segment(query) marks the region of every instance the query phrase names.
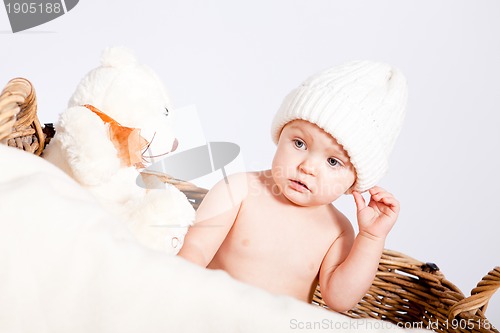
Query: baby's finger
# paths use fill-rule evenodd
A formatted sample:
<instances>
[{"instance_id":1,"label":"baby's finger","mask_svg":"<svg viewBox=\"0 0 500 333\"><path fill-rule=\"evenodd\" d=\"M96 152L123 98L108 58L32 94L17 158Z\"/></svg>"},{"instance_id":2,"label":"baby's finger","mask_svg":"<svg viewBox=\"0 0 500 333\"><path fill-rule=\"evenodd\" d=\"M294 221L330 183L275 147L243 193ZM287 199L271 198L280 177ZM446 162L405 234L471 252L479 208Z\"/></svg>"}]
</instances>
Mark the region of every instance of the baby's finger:
<instances>
[{"instance_id":1,"label":"baby's finger","mask_svg":"<svg viewBox=\"0 0 500 333\"><path fill-rule=\"evenodd\" d=\"M382 190L376 193L372 194L372 198L377 201L379 201L386 197L390 197L394 198L393 194L390 193L384 190Z\"/></svg>"},{"instance_id":2,"label":"baby's finger","mask_svg":"<svg viewBox=\"0 0 500 333\"><path fill-rule=\"evenodd\" d=\"M381 187L377 185L376 185L372 187L368 190L372 190L376 192L383 191L385 191L384 188Z\"/></svg>"},{"instance_id":3,"label":"baby's finger","mask_svg":"<svg viewBox=\"0 0 500 333\"><path fill-rule=\"evenodd\" d=\"M357 210L358 212L365 208L367 206L363 197L359 192L355 191L353 191L352 194L354 198L356 205Z\"/></svg>"},{"instance_id":4,"label":"baby's finger","mask_svg":"<svg viewBox=\"0 0 500 333\"><path fill-rule=\"evenodd\" d=\"M398 200L393 197L385 197L380 200L380 202L381 202L387 206L389 206L390 209L395 212L398 213L400 209L400 204Z\"/></svg>"},{"instance_id":5,"label":"baby's finger","mask_svg":"<svg viewBox=\"0 0 500 333\"><path fill-rule=\"evenodd\" d=\"M371 194L372 196L380 193L386 192L386 190L378 186L375 186L369 189L370 196Z\"/></svg>"}]
</instances>

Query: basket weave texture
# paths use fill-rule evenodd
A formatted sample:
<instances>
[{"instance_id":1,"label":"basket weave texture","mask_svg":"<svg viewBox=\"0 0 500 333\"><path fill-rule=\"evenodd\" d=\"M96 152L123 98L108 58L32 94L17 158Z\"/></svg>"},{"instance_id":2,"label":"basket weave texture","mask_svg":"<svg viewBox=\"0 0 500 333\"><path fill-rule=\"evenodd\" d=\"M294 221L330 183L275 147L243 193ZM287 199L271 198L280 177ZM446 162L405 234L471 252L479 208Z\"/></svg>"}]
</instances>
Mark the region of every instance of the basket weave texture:
<instances>
[{"instance_id":1,"label":"basket weave texture","mask_svg":"<svg viewBox=\"0 0 500 333\"><path fill-rule=\"evenodd\" d=\"M384 320L403 327L428 328L438 332L498 332L492 323L488 321L484 313L491 297L500 286L500 267L495 268L487 274L471 292L471 296L467 297L453 284L445 278L436 265L432 263L423 263L404 254L386 249L382 255L376 277L368 293L355 307L344 314L353 318L372 318ZM321 297L320 286L318 285L315 293L313 302L323 307L327 308Z\"/></svg>"},{"instance_id":2,"label":"basket weave texture","mask_svg":"<svg viewBox=\"0 0 500 333\"><path fill-rule=\"evenodd\" d=\"M421 262L404 254L386 249L383 253L375 280L365 297L352 309L342 314L355 318L372 318L387 321L403 327L428 328L436 332L468 332L499 333L487 319L485 315L487 304L500 285L500 267L496 267L485 276L471 292L471 296L467 297L453 284L447 279L435 264ZM0 97L0 143L6 143L40 156L44 148L45 137L36 114L36 99L34 90L28 80L19 78L10 80ZM196 210L208 191L193 184L164 175L152 174L144 175L158 177L160 181L174 185L186 195ZM318 284L313 299L313 304L328 309L321 296L320 286Z\"/></svg>"},{"instance_id":3,"label":"basket weave texture","mask_svg":"<svg viewBox=\"0 0 500 333\"><path fill-rule=\"evenodd\" d=\"M10 146L18 148L37 155L41 154L44 148L45 142L45 136L42 128L37 116L37 104L35 91L31 83L27 80L23 78L16 78L9 81L0 96L0 143L6 143Z\"/></svg>"}]
</instances>

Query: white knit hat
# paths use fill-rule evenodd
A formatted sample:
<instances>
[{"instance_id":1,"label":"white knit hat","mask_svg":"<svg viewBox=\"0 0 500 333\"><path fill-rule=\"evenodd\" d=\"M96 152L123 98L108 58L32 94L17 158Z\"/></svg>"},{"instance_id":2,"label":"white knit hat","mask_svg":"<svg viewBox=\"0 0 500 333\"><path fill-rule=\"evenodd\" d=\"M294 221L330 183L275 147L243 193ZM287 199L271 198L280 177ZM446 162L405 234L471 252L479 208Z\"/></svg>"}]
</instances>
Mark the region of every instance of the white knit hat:
<instances>
[{"instance_id":1,"label":"white knit hat","mask_svg":"<svg viewBox=\"0 0 500 333\"><path fill-rule=\"evenodd\" d=\"M272 123L272 133L273 141L277 143L283 127L292 120L301 119L315 124L331 135L341 144L348 154L357 174L357 179L352 189L363 192L376 185L388 169L388 159L400 130L404 116L407 97L407 87L406 80L400 71L386 64L367 61L357 61L348 63L325 70L309 78L300 86L289 93L285 98Z\"/></svg>"}]
</instances>

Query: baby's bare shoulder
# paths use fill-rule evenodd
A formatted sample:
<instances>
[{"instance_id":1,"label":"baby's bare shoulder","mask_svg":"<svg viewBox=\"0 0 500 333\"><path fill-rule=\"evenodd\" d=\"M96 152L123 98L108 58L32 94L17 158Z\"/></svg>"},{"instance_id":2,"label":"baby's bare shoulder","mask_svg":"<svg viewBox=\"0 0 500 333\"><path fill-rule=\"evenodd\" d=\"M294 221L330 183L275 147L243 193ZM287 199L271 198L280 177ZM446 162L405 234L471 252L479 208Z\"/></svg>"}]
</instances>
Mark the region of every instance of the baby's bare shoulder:
<instances>
[{"instance_id":1,"label":"baby's bare shoulder","mask_svg":"<svg viewBox=\"0 0 500 333\"><path fill-rule=\"evenodd\" d=\"M348 218L339 210L332 204L328 206L328 208L329 214L328 214L330 222L340 235L341 234L347 233L349 234L353 234L354 230L352 224Z\"/></svg>"},{"instance_id":2,"label":"baby's bare shoulder","mask_svg":"<svg viewBox=\"0 0 500 333\"><path fill-rule=\"evenodd\" d=\"M233 181L236 183L261 181L261 178L264 172L259 171L255 171L253 172L240 172L229 175L227 178L229 181Z\"/></svg>"},{"instance_id":3,"label":"baby's bare shoulder","mask_svg":"<svg viewBox=\"0 0 500 333\"><path fill-rule=\"evenodd\" d=\"M264 193L266 188L271 188L273 183L272 179L272 175L267 171L256 171L252 172L241 173L240 177L244 178L249 188L251 194L260 194Z\"/></svg>"},{"instance_id":4,"label":"baby's bare shoulder","mask_svg":"<svg viewBox=\"0 0 500 333\"><path fill-rule=\"evenodd\" d=\"M262 186L262 182L260 172L242 172L233 174L227 177L227 183L231 184L233 187L244 188L248 191L249 190L257 186Z\"/></svg>"},{"instance_id":5,"label":"baby's bare shoulder","mask_svg":"<svg viewBox=\"0 0 500 333\"><path fill-rule=\"evenodd\" d=\"M232 195L236 197L238 201L244 201L250 197L254 193L262 193L262 187L264 186L262 182L261 176L259 172L241 172L239 173L232 174L227 177L219 182L215 187L225 188L229 188Z\"/></svg>"}]
</instances>

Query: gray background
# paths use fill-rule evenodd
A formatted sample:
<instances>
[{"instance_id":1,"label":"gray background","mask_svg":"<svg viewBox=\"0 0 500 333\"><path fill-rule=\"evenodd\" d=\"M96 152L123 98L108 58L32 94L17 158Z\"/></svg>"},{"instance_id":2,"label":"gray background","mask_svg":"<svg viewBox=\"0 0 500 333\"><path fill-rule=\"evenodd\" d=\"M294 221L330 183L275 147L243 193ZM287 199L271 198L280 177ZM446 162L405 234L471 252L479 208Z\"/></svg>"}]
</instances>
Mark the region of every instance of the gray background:
<instances>
[{"instance_id":1,"label":"gray background","mask_svg":"<svg viewBox=\"0 0 500 333\"><path fill-rule=\"evenodd\" d=\"M72 11L53 21L25 32L11 34L6 12L0 9L0 79L4 82L15 76L23 76L32 80L38 92L41 121L55 121L58 113L63 111L70 96L83 75L97 65L101 50L109 45L123 45L134 49L141 61L151 66L168 86L176 106L196 105L207 140L233 141L241 146L246 169L255 170L269 167L274 151L269 132L270 122L284 95L312 73L347 60L368 59L388 62L400 68L409 80L410 96L406 121L391 158L391 170L379 185L394 193L403 204L400 218L385 247L403 252L424 261L437 263L446 276L468 295L477 282L493 267L500 264L499 225L497 190L500 184L498 147L500 140L499 92L500 62L500 1L370 1L231 1L112 1L82 0ZM496 326L500 327L500 294L496 294L486 314ZM337 205L355 223L353 198L345 196Z\"/></svg>"}]
</instances>

